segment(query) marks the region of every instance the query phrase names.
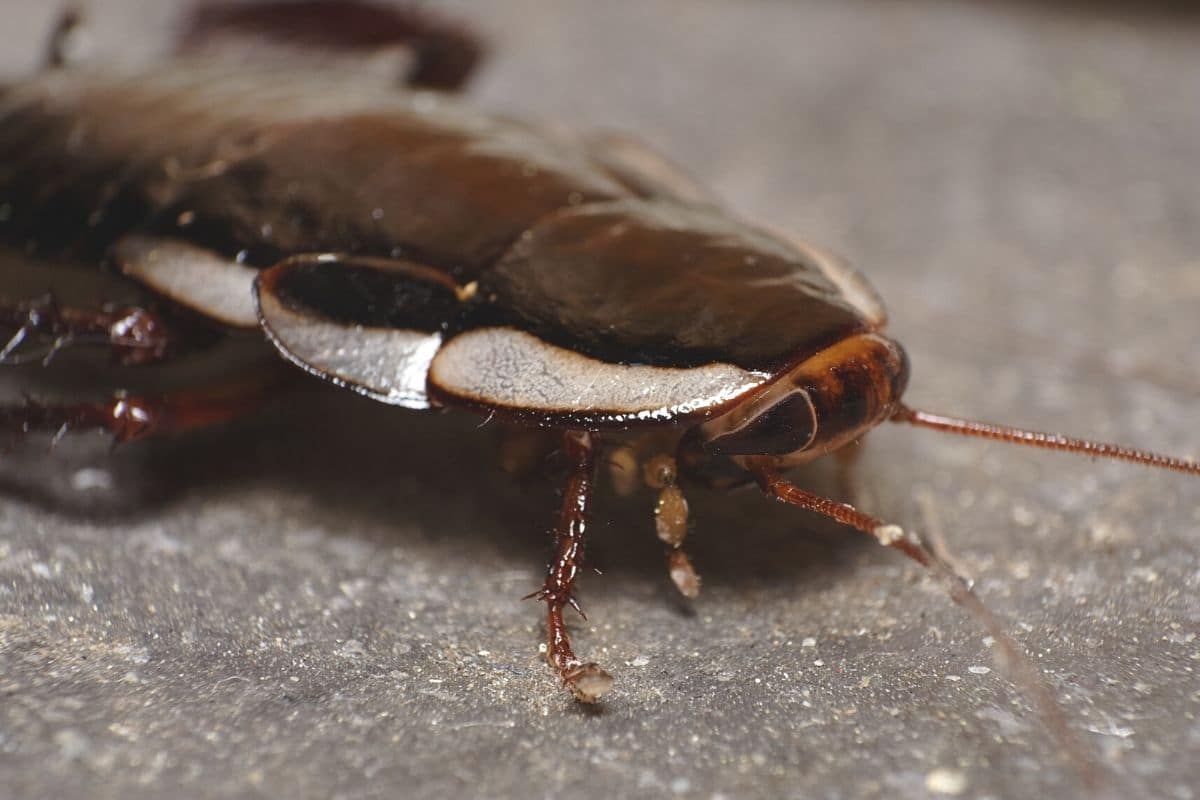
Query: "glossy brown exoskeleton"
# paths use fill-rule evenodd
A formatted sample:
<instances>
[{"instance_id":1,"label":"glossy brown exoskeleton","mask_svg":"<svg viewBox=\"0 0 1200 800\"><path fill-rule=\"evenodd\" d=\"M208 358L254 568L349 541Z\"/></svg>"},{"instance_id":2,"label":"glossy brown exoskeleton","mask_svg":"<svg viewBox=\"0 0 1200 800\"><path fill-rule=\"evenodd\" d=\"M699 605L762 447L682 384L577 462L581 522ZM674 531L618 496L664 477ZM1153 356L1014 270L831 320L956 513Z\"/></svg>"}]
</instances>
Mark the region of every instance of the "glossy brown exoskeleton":
<instances>
[{"instance_id":1,"label":"glossy brown exoskeleton","mask_svg":"<svg viewBox=\"0 0 1200 800\"><path fill-rule=\"evenodd\" d=\"M9 297L0 307L0 322L11 331L0 359L39 357L74 344L103 344L132 368L198 345L181 321L200 317L214 331L262 331L282 356L310 374L383 402L411 409L458 407L559 431L570 466L549 574L537 595L548 605L548 658L578 699L592 703L612 687L609 673L574 656L563 617L579 574L601 440L631 440L610 453L631 474L645 460L645 481L660 492L656 524L676 586L693 596L700 584L681 547L687 527L683 480L718 486L754 482L775 499L814 511L874 536L947 579L955 598L975 609L1006 649L1012 645L965 584L912 533L806 491L783 478L785 469L836 451L888 420L1199 473L1196 463L1106 445L928 414L903 405L909 359L886 333L884 308L865 280L845 263L805 244L742 221L725 211L666 161L625 138L587 136L478 113L443 93L395 86L395 76L347 70L345 50L403 45L402 74L448 89L462 82L479 52L459 31L356 4L341 28L323 25L335 3L305 2L211 10L196 23L194 40L260 28L274 14L299 12L288 30L314 54L309 68L285 47L264 58L215 59L205 46L157 71L61 67L4 88L0 98L0 240L32 256L113 267L152 294L154 308L96 303L71 308L46 297ZM0 410L0 418L16 429L104 426L122 440L213 423L252 407L268 390L254 381L234 389L155 397L118 394L107 403L66 406L20 405Z\"/></svg>"}]
</instances>

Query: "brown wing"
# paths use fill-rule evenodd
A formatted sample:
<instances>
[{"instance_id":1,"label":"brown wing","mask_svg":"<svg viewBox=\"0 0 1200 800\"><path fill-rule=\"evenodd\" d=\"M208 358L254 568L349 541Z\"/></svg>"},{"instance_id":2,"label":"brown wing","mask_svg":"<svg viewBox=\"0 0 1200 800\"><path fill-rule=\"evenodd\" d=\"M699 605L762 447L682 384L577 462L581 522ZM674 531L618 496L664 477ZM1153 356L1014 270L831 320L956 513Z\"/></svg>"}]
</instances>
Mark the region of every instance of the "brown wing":
<instances>
[{"instance_id":1,"label":"brown wing","mask_svg":"<svg viewBox=\"0 0 1200 800\"><path fill-rule=\"evenodd\" d=\"M264 266L292 253L332 251L415 257L464 277L491 266L515 238L542 216L572 204L623 196L628 192L583 153L555 143L522 124L475 113L442 94L401 92L354 80L354 75L233 69L207 63L180 62L156 74L64 71L49 73L0 95L0 189L8 208L0 225L0 239L96 259L118 238L133 230L177 237Z\"/></svg>"}]
</instances>

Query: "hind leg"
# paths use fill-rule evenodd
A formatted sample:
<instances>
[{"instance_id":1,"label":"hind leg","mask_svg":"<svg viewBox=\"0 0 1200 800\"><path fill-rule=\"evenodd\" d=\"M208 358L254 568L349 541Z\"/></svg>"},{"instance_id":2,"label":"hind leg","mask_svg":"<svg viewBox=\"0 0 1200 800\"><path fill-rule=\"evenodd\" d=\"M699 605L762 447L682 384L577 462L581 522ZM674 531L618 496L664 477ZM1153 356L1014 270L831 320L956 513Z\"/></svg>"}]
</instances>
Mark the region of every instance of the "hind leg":
<instances>
[{"instance_id":1,"label":"hind leg","mask_svg":"<svg viewBox=\"0 0 1200 800\"><path fill-rule=\"evenodd\" d=\"M52 433L54 443L70 432L96 430L110 434L115 445L154 436L169 435L221 424L253 412L270 400L277 387L289 377L281 368L264 370L251 377L240 376L198 388L154 395L117 391L105 400L60 404L43 404L28 398L24 402L0 406L0 430L16 439L36 433Z\"/></svg>"},{"instance_id":2,"label":"hind leg","mask_svg":"<svg viewBox=\"0 0 1200 800\"><path fill-rule=\"evenodd\" d=\"M52 292L34 300L22 302L0 301L0 365L23 363L38 357L47 365L59 351L81 345L107 347L117 361L124 365L140 365L164 360L173 341L173 336L161 316L144 307L109 304L92 309L59 305Z\"/></svg>"}]
</instances>

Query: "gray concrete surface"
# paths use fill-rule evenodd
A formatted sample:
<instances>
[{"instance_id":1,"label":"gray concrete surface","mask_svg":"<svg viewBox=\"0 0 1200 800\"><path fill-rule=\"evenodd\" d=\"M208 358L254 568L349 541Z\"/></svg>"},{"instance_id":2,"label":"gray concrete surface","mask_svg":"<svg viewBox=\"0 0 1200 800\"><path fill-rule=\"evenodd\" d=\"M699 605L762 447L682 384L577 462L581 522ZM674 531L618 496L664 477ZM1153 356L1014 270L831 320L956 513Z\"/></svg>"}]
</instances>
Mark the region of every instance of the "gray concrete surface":
<instances>
[{"instance_id":1,"label":"gray concrete surface","mask_svg":"<svg viewBox=\"0 0 1200 800\"><path fill-rule=\"evenodd\" d=\"M116 454L117 492L154 480L134 509L95 517L20 497L0 503L0 796L16 798L867 797L1066 797L1087 795L1024 694L1009 685L981 630L914 567L811 518L769 505L753 493L695 494L694 556L706 579L702 598L688 608L670 594L647 516L650 500L604 499L583 598L591 618L576 627L580 651L610 666L619 688L599 710L574 706L539 659L540 609L517 599L538 583L555 496L547 479L515 484L496 467L493 432L464 417L420 417L315 389L257 420L216 434ZM495 56L473 91L481 104L514 113L642 132L714 187L736 209L840 250L865 269L890 303L894 331L914 357L913 404L1200 454L1200 322L1200 20L1184 11L1006 2L519 1L452 5L492 39ZM990 606L1007 619L1080 735L1105 766L1112 795L1190 799L1200 794L1200 509L1200 484L1184 477L895 428L874 435L859 474L869 507L907 526L939 526ZM172 5L118 0L93 3L98 43L152 52ZM0 14L5 70L29 64L52 10L7 0ZM66 452L41 462L64 486L97 484ZM811 486L831 490L831 469L819 464L801 477Z\"/></svg>"}]
</instances>

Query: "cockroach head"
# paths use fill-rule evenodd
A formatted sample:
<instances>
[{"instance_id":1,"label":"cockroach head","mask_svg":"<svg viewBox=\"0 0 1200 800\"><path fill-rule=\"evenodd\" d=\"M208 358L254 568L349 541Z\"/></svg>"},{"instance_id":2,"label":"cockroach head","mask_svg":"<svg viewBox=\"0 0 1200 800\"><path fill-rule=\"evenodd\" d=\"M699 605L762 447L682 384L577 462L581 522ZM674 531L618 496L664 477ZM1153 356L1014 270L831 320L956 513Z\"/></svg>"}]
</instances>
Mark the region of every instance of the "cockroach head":
<instances>
[{"instance_id":1,"label":"cockroach head","mask_svg":"<svg viewBox=\"0 0 1200 800\"><path fill-rule=\"evenodd\" d=\"M704 451L713 456L742 457L771 456L784 465L803 463L834 450L896 414L909 374L908 359L898 343L881 335L870 333L851 336L806 358L783 371L721 415L702 424L698 429Z\"/></svg>"}]
</instances>

